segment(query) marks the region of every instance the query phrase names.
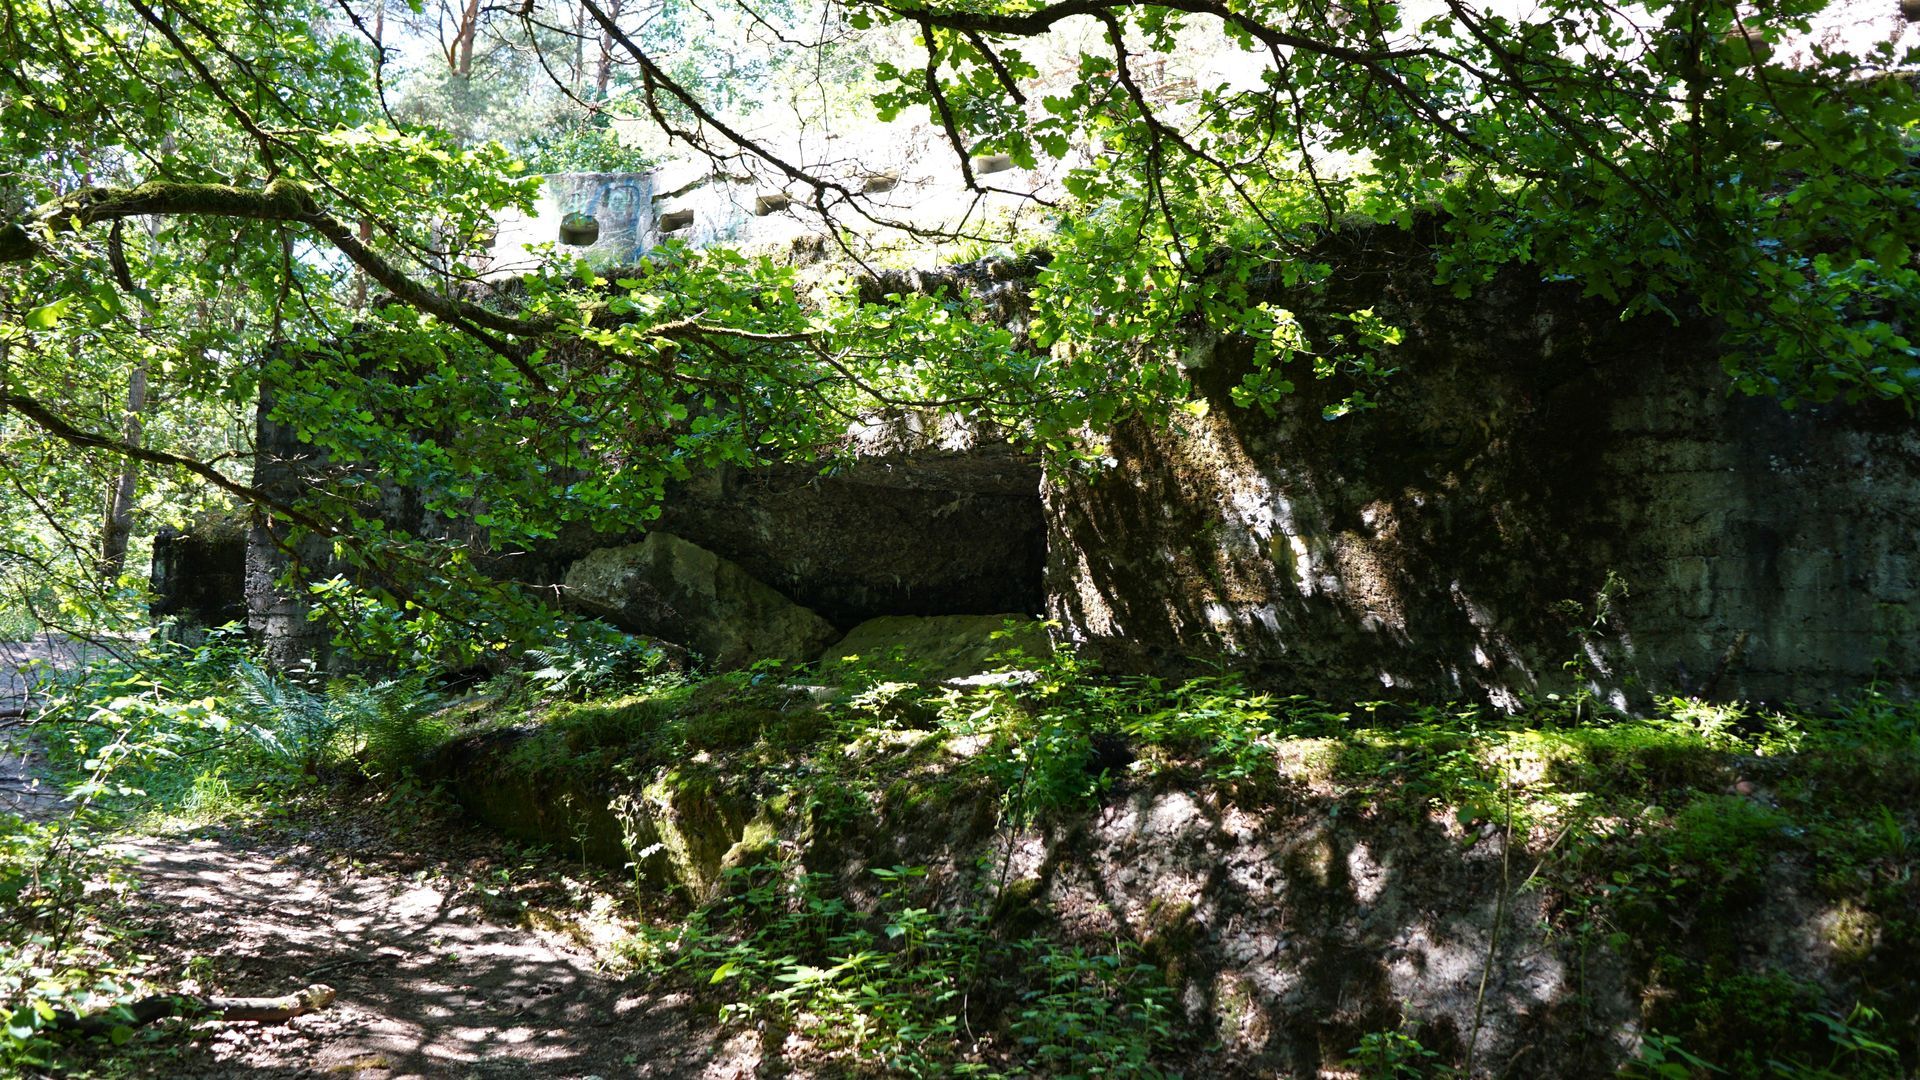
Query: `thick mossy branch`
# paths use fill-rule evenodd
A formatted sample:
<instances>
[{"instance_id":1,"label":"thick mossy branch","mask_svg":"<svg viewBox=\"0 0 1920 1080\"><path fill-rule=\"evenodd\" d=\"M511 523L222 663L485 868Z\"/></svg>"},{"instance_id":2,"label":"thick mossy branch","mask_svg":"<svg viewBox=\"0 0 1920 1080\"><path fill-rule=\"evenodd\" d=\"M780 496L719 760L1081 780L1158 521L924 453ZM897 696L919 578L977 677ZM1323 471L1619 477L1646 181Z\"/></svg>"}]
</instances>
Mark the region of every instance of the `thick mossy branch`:
<instances>
[{"instance_id":1,"label":"thick mossy branch","mask_svg":"<svg viewBox=\"0 0 1920 1080\"><path fill-rule=\"evenodd\" d=\"M52 205L88 223L149 214L220 216L291 221L320 213L311 195L299 184L283 179L270 182L264 189L255 190L220 184L149 182L130 189L91 188L56 202ZM44 209L35 215L45 217Z\"/></svg>"},{"instance_id":2,"label":"thick mossy branch","mask_svg":"<svg viewBox=\"0 0 1920 1080\"><path fill-rule=\"evenodd\" d=\"M401 301L452 324L519 336L539 335L555 329L554 321L516 318L436 291L414 279L359 240L348 226L322 208L303 185L281 178L258 190L220 184L151 182L131 188L90 187L34 208L24 222L0 226L0 263L25 262L45 253L45 239L98 223L145 215L222 217L285 222L310 227ZM522 372L540 386L544 382L522 362Z\"/></svg>"},{"instance_id":3,"label":"thick mossy branch","mask_svg":"<svg viewBox=\"0 0 1920 1080\"><path fill-rule=\"evenodd\" d=\"M44 249L32 234L37 231L49 236L73 231L96 223L146 215L224 216L259 220L301 222L321 212L309 193L292 181L276 180L258 191L223 184L151 182L131 188L90 187L32 209L24 226L16 224L0 229L0 262L23 262L42 254Z\"/></svg>"}]
</instances>

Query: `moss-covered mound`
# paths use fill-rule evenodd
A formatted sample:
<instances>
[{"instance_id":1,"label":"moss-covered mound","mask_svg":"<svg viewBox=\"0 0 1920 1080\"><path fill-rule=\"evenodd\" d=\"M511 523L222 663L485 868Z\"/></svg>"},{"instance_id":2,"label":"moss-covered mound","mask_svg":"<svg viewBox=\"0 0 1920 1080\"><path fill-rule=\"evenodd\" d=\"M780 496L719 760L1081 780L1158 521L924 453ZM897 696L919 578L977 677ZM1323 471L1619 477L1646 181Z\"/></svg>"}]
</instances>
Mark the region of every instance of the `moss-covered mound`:
<instances>
[{"instance_id":1,"label":"moss-covered mound","mask_svg":"<svg viewBox=\"0 0 1920 1080\"><path fill-rule=\"evenodd\" d=\"M1092 1075L1432 1075L1440 1065L1484 1075L1612 1076L1624 1068L1652 1075L1903 1076L1919 1059L1920 980L1905 961L1920 944L1919 858L1920 712L1868 695L1843 715L1807 716L1672 701L1643 719L1552 703L1511 718L1471 708L1340 707L1253 693L1226 677L1173 685L1095 677L1065 659L991 687L881 682L859 691L793 687L746 674L518 714L455 740L436 757L438 773L480 818L637 872L642 907L667 921L629 944L628 957L711 996L727 1015L789 1029L788 1062L838 1075L846 1068Z\"/></svg>"}]
</instances>

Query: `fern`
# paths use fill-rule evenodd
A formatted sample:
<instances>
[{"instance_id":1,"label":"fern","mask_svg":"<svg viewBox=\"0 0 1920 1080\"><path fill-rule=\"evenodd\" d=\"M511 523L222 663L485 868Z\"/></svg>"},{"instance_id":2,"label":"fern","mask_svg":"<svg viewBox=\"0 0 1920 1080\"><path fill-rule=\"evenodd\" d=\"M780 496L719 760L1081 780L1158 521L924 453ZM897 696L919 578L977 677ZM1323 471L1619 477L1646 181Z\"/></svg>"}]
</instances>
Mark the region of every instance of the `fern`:
<instances>
[{"instance_id":1,"label":"fern","mask_svg":"<svg viewBox=\"0 0 1920 1080\"><path fill-rule=\"evenodd\" d=\"M324 699L253 664L241 662L234 669L236 699L253 722L247 729L270 756L310 773L317 771L335 725Z\"/></svg>"},{"instance_id":2,"label":"fern","mask_svg":"<svg viewBox=\"0 0 1920 1080\"><path fill-rule=\"evenodd\" d=\"M569 633L563 630L551 646L531 648L524 653L534 667L527 677L556 696L578 700L597 692L605 692L637 681L661 665L665 655L659 647L638 638L603 627L581 626Z\"/></svg>"},{"instance_id":3,"label":"fern","mask_svg":"<svg viewBox=\"0 0 1920 1080\"><path fill-rule=\"evenodd\" d=\"M348 751L368 778L396 776L408 772L452 733L452 726L436 715L443 698L427 689L419 675L373 683L336 682L330 690L329 704L336 719L337 730L346 733L352 744Z\"/></svg>"},{"instance_id":4,"label":"fern","mask_svg":"<svg viewBox=\"0 0 1920 1080\"><path fill-rule=\"evenodd\" d=\"M450 726L433 718L442 699L428 690L419 675L370 683L359 680L336 680L323 695L251 664L242 663L235 667L235 698L251 722L246 728L269 757L312 775L329 763L352 761L368 778L405 773L450 733Z\"/></svg>"}]
</instances>

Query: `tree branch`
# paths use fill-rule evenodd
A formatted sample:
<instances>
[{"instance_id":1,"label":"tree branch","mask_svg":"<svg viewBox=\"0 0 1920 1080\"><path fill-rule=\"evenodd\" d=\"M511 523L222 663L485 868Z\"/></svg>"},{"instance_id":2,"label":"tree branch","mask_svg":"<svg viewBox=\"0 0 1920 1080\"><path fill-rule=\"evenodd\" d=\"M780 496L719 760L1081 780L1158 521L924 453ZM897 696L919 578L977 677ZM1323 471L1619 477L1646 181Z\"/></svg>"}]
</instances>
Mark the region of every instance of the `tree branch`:
<instances>
[{"instance_id":1,"label":"tree branch","mask_svg":"<svg viewBox=\"0 0 1920 1080\"><path fill-rule=\"evenodd\" d=\"M0 407L16 411L53 436L76 447L102 450L152 464L183 469L250 504L323 536L337 536L339 529L276 498L259 488L233 480L206 463L195 459L127 442L111 436L77 427L35 398L16 393L0 393Z\"/></svg>"},{"instance_id":2,"label":"tree branch","mask_svg":"<svg viewBox=\"0 0 1920 1080\"><path fill-rule=\"evenodd\" d=\"M442 294L415 280L360 240L351 228L321 207L305 187L289 179L276 179L259 190L212 183L149 182L133 188L87 188L29 211L26 222L0 226L0 264L28 261L45 253L45 243L54 235L73 232L92 224L145 215L210 216L293 223L308 226L402 302L473 334L512 363L537 389L546 390L549 384L527 360L528 350L493 335L538 336L558 328L557 319L532 320L507 315L471 302Z\"/></svg>"},{"instance_id":3,"label":"tree branch","mask_svg":"<svg viewBox=\"0 0 1920 1080\"><path fill-rule=\"evenodd\" d=\"M1490 152L1466 130L1440 112L1429 98L1419 93L1389 65L1393 61L1427 56L1474 73L1478 70L1459 57L1425 45L1402 49L1360 49L1268 24L1221 0L1118 0L1062 0L1020 13L987 12L878 0L875 5L904 19L951 30L998 36L1029 38L1043 35L1065 20L1078 16L1099 16L1154 7L1214 18L1245 33L1270 48L1290 48L1359 67L1452 140L1485 156Z\"/></svg>"}]
</instances>

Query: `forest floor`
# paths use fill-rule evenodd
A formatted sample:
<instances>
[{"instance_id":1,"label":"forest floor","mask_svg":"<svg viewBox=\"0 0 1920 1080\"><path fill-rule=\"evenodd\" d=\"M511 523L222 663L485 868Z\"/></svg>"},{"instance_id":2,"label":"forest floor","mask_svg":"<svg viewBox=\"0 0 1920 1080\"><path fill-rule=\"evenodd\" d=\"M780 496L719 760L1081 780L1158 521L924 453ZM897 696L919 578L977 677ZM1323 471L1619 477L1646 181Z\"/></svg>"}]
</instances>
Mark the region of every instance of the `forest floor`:
<instances>
[{"instance_id":1,"label":"forest floor","mask_svg":"<svg viewBox=\"0 0 1920 1080\"><path fill-rule=\"evenodd\" d=\"M114 845L134 886L112 929L126 948L124 962L163 989L250 996L282 995L321 981L339 992L332 1007L280 1024L201 1022L184 1039L166 1038L131 1056L120 1053L104 1075L185 1077L648 1077L727 1078L754 1075L759 1054L752 1038L714 1041L712 1018L695 1012L685 995L637 988L600 973L585 950L509 916L523 901L499 904L502 887L523 893L551 885L555 868L530 864L502 844L371 811L120 837ZM61 796L41 780L38 756L19 725L0 730L0 799L12 814L48 819L63 813ZM32 688L19 667L27 658L69 663L82 648L45 642L0 646L0 710L21 707ZM516 866L529 880L513 881Z\"/></svg>"},{"instance_id":2,"label":"forest floor","mask_svg":"<svg viewBox=\"0 0 1920 1080\"><path fill-rule=\"evenodd\" d=\"M274 995L322 981L339 991L334 1006L280 1025L215 1023L153 1064L153 1075L292 1077L733 1077L753 1074L729 1045L711 1046L699 1030L712 1021L695 1013L684 996L630 988L596 971L587 953L552 936L492 916L467 871L492 864L487 852L462 859L444 843L430 852L380 822L350 821L323 827L240 829L229 826L178 836L143 837L123 844L139 889L126 917L150 970L231 994Z\"/></svg>"},{"instance_id":3,"label":"forest floor","mask_svg":"<svg viewBox=\"0 0 1920 1080\"><path fill-rule=\"evenodd\" d=\"M1033 684L975 688L883 682L817 708L814 690L745 673L562 695L543 675L456 697L409 679L308 686L208 650L94 668L25 716L27 684L0 685L0 797L29 822L0 827L0 913L0 992L27 996L0 1027L0 1074L122 1080L132 1077L675 1077L908 1075L1075 1076L1411 1076L1480 1062L1488 1076L1552 1057L1556 1076L1699 1075L1890 1080L1915 1077L1920 915L1920 712L1872 688L1822 714L1672 700L1646 716L1602 715L1550 701L1512 718L1470 706L1337 705L1254 692L1229 675L1169 687L1052 668ZM159 992L268 998L316 983L338 992L329 1008L276 1025L164 1020L109 1046L75 1046L59 1016ZM63 795L101 778L98 807L76 809Z\"/></svg>"}]
</instances>

